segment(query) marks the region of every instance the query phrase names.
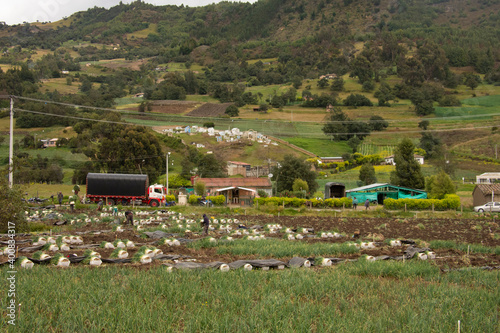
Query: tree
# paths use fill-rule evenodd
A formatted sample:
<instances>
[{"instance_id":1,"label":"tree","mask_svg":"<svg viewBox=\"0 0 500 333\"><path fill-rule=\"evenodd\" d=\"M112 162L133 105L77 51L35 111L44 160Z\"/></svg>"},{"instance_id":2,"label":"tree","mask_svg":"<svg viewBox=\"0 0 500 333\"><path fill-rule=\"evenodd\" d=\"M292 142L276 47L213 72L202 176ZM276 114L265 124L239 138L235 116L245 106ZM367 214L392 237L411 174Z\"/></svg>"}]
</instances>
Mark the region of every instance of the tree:
<instances>
[{"instance_id":1,"label":"tree","mask_svg":"<svg viewBox=\"0 0 500 333\"><path fill-rule=\"evenodd\" d=\"M338 77L334 79L333 79L331 83L330 88L333 92L334 91L340 92L344 90L344 85L345 83L342 77Z\"/></svg>"},{"instance_id":2,"label":"tree","mask_svg":"<svg viewBox=\"0 0 500 333\"><path fill-rule=\"evenodd\" d=\"M448 174L443 170L441 170L438 175L429 176L425 178L425 190L427 191L429 199L443 199L446 194L456 194L456 188Z\"/></svg>"},{"instance_id":3,"label":"tree","mask_svg":"<svg viewBox=\"0 0 500 333\"><path fill-rule=\"evenodd\" d=\"M359 175L359 179L365 184L363 185L369 185L377 182L377 179L375 174L375 170L372 164L368 163L366 163L361 166Z\"/></svg>"},{"instance_id":4,"label":"tree","mask_svg":"<svg viewBox=\"0 0 500 333\"><path fill-rule=\"evenodd\" d=\"M426 154L429 158L436 157L438 156L441 151L441 142L439 138L435 137L432 133L433 132L422 132L422 136L420 140L419 147L425 150Z\"/></svg>"},{"instance_id":5,"label":"tree","mask_svg":"<svg viewBox=\"0 0 500 333\"><path fill-rule=\"evenodd\" d=\"M417 104L415 104L415 111L417 115L422 116L430 115L430 114L434 113L435 109L434 110L433 102L430 100L424 100Z\"/></svg>"},{"instance_id":6,"label":"tree","mask_svg":"<svg viewBox=\"0 0 500 333\"><path fill-rule=\"evenodd\" d=\"M239 114L239 109L234 105L230 105L226 108L225 113L231 117L237 117Z\"/></svg>"},{"instance_id":7,"label":"tree","mask_svg":"<svg viewBox=\"0 0 500 333\"><path fill-rule=\"evenodd\" d=\"M287 190L292 192L295 179L303 179L307 184L310 192L315 192L318 187L316 180L316 173L313 171L308 163L301 159L292 155L286 155L279 165L272 168L273 180L276 181L277 187L277 191L280 192Z\"/></svg>"},{"instance_id":8,"label":"tree","mask_svg":"<svg viewBox=\"0 0 500 333\"><path fill-rule=\"evenodd\" d=\"M395 153L394 160L396 164L396 170L391 172L390 180L393 185L403 186L408 188L423 189L425 186L425 182L424 177L421 171L420 164L415 160L414 155L415 146L411 140L405 137L396 148Z\"/></svg>"},{"instance_id":9,"label":"tree","mask_svg":"<svg viewBox=\"0 0 500 333\"><path fill-rule=\"evenodd\" d=\"M370 126L366 123L358 121L352 121L339 107L334 107L330 114L326 118L326 123L322 129L325 135L330 135L333 139L346 141L355 136L357 136L361 140L363 140L365 136L369 135L370 130Z\"/></svg>"},{"instance_id":10,"label":"tree","mask_svg":"<svg viewBox=\"0 0 500 333\"><path fill-rule=\"evenodd\" d=\"M371 116L368 123L371 128L371 130L376 131L382 131L388 127L390 125L389 124L383 117L376 115L372 115L374 116Z\"/></svg>"},{"instance_id":11,"label":"tree","mask_svg":"<svg viewBox=\"0 0 500 333\"><path fill-rule=\"evenodd\" d=\"M295 179L293 183L292 188L294 192L302 191L306 191L306 193L309 189L307 182L301 179L297 178L298 179Z\"/></svg>"},{"instance_id":12,"label":"tree","mask_svg":"<svg viewBox=\"0 0 500 333\"><path fill-rule=\"evenodd\" d=\"M204 182L198 181L197 181L194 187L194 190L197 195L203 196L205 194L206 188L206 184Z\"/></svg>"},{"instance_id":13,"label":"tree","mask_svg":"<svg viewBox=\"0 0 500 333\"><path fill-rule=\"evenodd\" d=\"M473 90L474 89L481 83L481 79L479 76L472 73L467 73L465 74L464 75L464 84Z\"/></svg>"},{"instance_id":14,"label":"tree","mask_svg":"<svg viewBox=\"0 0 500 333\"><path fill-rule=\"evenodd\" d=\"M360 94L350 94L344 101L344 105L347 106L352 106L356 107L361 106L371 106L373 105L371 101L365 96Z\"/></svg>"},{"instance_id":15,"label":"tree","mask_svg":"<svg viewBox=\"0 0 500 333\"><path fill-rule=\"evenodd\" d=\"M403 78L406 85L413 86L420 86L424 82L425 76L425 72L422 64L417 58L413 57L407 59L398 66L398 72L399 76Z\"/></svg>"},{"instance_id":16,"label":"tree","mask_svg":"<svg viewBox=\"0 0 500 333\"><path fill-rule=\"evenodd\" d=\"M213 154L207 154L202 156L199 160L198 165L198 172L200 177L209 178L220 178L227 177L226 172L226 162Z\"/></svg>"},{"instance_id":17,"label":"tree","mask_svg":"<svg viewBox=\"0 0 500 333\"><path fill-rule=\"evenodd\" d=\"M366 81L371 80L373 75L373 71L371 63L367 58L361 55L360 55L352 61L350 65L351 69L351 76L355 77L357 76L360 83L362 83Z\"/></svg>"},{"instance_id":18,"label":"tree","mask_svg":"<svg viewBox=\"0 0 500 333\"><path fill-rule=\"evenodd\" d=\"M7 233L11 224L7 222L11 222L15 229L15 233L19 233L28 231L28 225L25 217L26 203L22 200L23 193L18 185L14 186L11 190L6 180L6 175L2 173L0 177L0 233Z\"/></svg>"},{"instance_id":19,"label":"tree","mask_svg":"<svg viewBox=\"0 0 500 333\"><path fill-rule=\"evenodd\" d=\"M323 78L318 81L317 85L320 89L324 89L324 88L328 87L329 84L328 79L324 78Z\"/></svg>"},{"instance_id":20,"label":"tree","mask_svg":"<svg viewBox=\"0 0 500 333\"><path fill-rule=\"evenodd\" d=\"M379 106L390 106L390 105L389 101L393 100L396 98L391 88L386 82L382 82L379 89L374 93L374 97L378 99L378 102Z\"/></svg>"},{"instance_id":21,"label":"tree","mask_svg":"<svg viewBox=\"0 0 500 333\"><path fill-rule=\"evenodd\" d=\"M352 149L354 154L355 153L356 153L358 148L362 141L356 136L354 136L348 140L348 144Z\"/></svg>"},{"instance_id":22,"label":"tree","mask_svg":"<svg viewBox=\"0 0 500 333\"><path fill-rule=\"evenodd\" d=\"M418 123L418 127L424 130L428 130L427 129L430 124L429 120L423 120Z\"/></svg>"}]
</instances>

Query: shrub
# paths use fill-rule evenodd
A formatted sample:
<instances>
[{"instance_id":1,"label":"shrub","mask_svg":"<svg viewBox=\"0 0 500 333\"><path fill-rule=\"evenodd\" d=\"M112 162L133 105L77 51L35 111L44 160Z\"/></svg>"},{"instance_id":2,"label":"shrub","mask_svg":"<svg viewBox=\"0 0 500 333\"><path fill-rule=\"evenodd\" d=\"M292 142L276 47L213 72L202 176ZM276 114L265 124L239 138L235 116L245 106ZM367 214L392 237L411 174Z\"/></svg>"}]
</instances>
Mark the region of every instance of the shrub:
<instances>
[{"instance_id":1,"label":"shrub","mask_svg":"<svg viewBox=\"0 0 500 333\"><path fill-rule=\"evenodd\" d=\"M215 205L220 206L225 204L226 200L225 196L223 195L219 195L215 196L207 196L207 200L209 200Z\"/></svg>"},{"instance_id":2,"label":"shrub","mask_svg":"<svg viewBox=\"0 0 500 333\"><path fill-rule=\"evenodd\" d=\"M190 195L188 199L188 203L193 205L194 204L198 204L198 202L201 197L202 196L194 195Z\"/></svg>"},{"instance_id":3,"label":"shrub","mask_svg":"<svg viewBox=\"0 0 500 333\"><path fill-rule=\"evenodd\" d=\"M335 208L345 207L347 208L352 207L352 200L351 198L343 197L345 198L341 198L335 199L336 198L331 198L324 200L324 203L325 207L337 207Z\"/></svg>"},{"instance_id":4,"label":"shrub","mask_svg":"<svg viewBox=\"0 0 500 333\"><path fill-rule=\"evenodd\" d=\"M266 191L260 189L260 190L257 191L258 196L262 198L267 198L268 196L266 192Z\"/></svg>"},{"instance_id":5,"label":"shrub","mask_svg":"<svg viewBox=\"0 0 500 333\"><path fill-rule=\"evenodd\" d=\"M352 106L356 107L361 106L373 106L372 102L366 97L364 95L358 94L350 94L344 101L344 105L347 106Z\"/></svg>"},{"instance_id":6,"label":"shrub","mask_svg":"<svg viewBox=\"0 0 500 333\"><path fill-rule=\"evenodd\" d=\"M443 199L394 199L388 198L384 200L384 208L394 210L401 210L405 208L405 203L407 209L412 210L431 210L434 205L434 210L457 210L460 206L460 199L457 195L449 194Z\"/></svg>"},{"instance_id":7,"label":"shrub","mask_svg":"<svg viewBox=\"0 0 500 333\"><path fill-rule=\"evenodd\" d=\"M169 202L176 201L176 199L175 195L166 195L166 202Z\"/></svg>"}]
</instances>

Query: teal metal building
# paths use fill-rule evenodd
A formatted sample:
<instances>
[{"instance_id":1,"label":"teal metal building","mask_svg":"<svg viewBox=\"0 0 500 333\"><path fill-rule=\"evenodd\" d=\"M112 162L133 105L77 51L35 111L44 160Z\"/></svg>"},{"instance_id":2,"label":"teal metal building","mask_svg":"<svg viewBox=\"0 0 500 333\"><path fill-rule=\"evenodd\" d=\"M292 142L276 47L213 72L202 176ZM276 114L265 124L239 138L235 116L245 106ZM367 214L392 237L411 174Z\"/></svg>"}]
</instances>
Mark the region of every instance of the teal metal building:
<instances>
[{"instance_id":1,"label":"teal metal building","mask_svg":"<svg viewBox=\"0 0 500 333\"><path fill-rule=\"evenodd\" d=\"M359 203L363 203L367 199L372 203L383 204L384 199L388 198L397 199L409 198L412 199L427 199L427 193L422 190L412 189L399 186L392 185L387 183L377 183L369 185L352 189L346 191L346 196L350 198L356 197Z\"/></svg>"}]
</instances>

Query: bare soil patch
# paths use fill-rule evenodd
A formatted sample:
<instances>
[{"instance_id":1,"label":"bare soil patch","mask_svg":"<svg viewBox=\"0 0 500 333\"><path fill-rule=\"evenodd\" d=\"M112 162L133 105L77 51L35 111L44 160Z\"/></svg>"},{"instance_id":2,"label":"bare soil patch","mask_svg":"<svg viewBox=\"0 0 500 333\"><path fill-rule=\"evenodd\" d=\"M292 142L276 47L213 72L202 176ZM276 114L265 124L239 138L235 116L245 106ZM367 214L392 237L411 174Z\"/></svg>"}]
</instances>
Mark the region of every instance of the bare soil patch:
<instances>
[{"instance_id":1,"label":"bare soil patch","mask_svg":"<svg viewBox=\"0 0 500 333\"><path fill-rule=\"evenodd\" d=\"M164 114L183 114L192 110L197 107L201 103L190 101L180 101L164 100L159 101L152 101L152 112Z\"/></svg>"},{"instance_id":2,"label":"bare soil patch","mask_svg":"<svg viewBox=\"0 0 500 333\"><path fill-rule=\"evenodd\" d=\"M222 103L224 104L207 103L203 104L203 105L188 113L187 116L198 117L218 117L224 115L226 110L228 106L232 105L234 103Z\"/></svg>"},{"instance_id":3,"label":"bare soil patch","mask_svg":"<svg viewBox=\"0 0 500 333\"><path fill-rule=\"evenodd\" d=\"M361 218L348 218L301 216L294 217L288 216L274 216L261 215L257 216L229 216L238 219L248 227L256 225L277 224L294 229L301 227L308 228L313 228L315 233L321 231L337 231L345 236L337 239L329 238L308 237L294 242L321 243L343 243L349 240L375 241L377 245L375 249L363 250L359 253L341 255L337 256L344 259L355 259L364 254L375 256L400 256L404 254L405 246L393 248L382 242L387 239L400 239L417 241L420 247L428 247L430 242L434 240L445 240L452 241L458 244L479 244L492 247L500 246L500 225L491 217L483 219L427 219ZM63 234L78 234L85 232L82 236L85 244L99 244L104 241L112 242L118 239L128 239L135 243L137 247L127 249L130 259L141 245L153 245L162 250L164 254L176 254L199 262L206 263L215 261L230 262L242 259L271 259L272 256L249 255L241 256L229 254L221 255L217 253L217 247L196 249L189 247L184 243L180 246L173 247L155 244L157 240L146 238L129 226L124 226L125 232L113 232L111 224L89 224L84 227ZM436 254L435 264L442 268L460 268L465 267L500 266L500 256L493 254L476 253L443 248L444 249L432 249ZM103 258L109 258L113 250L96 248ZM62 253L82 255L85 250L72 246L72 250ZM177 238L201 239L202 235L194 233L190 236L178 236ZM223 233L213 231L209 235L218 239ZM17 241L30 239L30 236L18 236ZM274 234L265 237L282 238L283 234ZM19 255L31 256L34 252L20 252ZM19 247L28 247L29 243L20 243ZM0 262L6 261L8 257L0 256ZM291 258L273 258L286 261ZM0 239L5 242L6 237Z\"/></svg>"}]
</instances>

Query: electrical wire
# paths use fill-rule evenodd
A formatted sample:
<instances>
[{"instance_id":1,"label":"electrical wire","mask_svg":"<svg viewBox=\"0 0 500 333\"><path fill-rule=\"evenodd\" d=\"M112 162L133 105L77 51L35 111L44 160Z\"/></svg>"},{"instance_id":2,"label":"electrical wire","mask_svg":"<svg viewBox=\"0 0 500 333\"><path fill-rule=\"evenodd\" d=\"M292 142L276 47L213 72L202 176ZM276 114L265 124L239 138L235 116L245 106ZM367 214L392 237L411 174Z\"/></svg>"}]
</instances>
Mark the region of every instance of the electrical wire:
<instances>
[{"instance_id":1,"label":"electrical wire","mask_svg":"<svg viewBox=\"0 0 500 333\"><path fill-rule=\"evenodd\" d=\"M150 125L142 124L138 125L133 123L127 122L110 121L108 120L87 118L74 116L62 115L37 111L28 110L17 108L13 109L17 111L56 117L73 119L86 121L99 122L105 123L116 124L128 126L140 126L147 127L151 128L158 127L158 125ZM424 131L421 130L409 130L405 131L385 131L363 132L352 132L332 133L332 135L352 135L356 134L361 135L379 135L407 133L420 133ZM471 130L486 129L500 126L500 124L494 124L494 125L475 127L469 128L465 127L446 129L429 129L424 132L447 132L466 130ZM286 130L279 134L282 135L287 135L285 134L296 135L298 134L303 135L318 135L318 132L308 132L286 131Z\"/></svg>"},{"instance_id":2,"label":"electrical wire","mask_svg":"<svg viewBox=\"0 0 500 333\"><path fill-rule=\"evenodd\" d=\"M70 103L57 102L53 101L33 98L20 96L11 96L17 99L38 102L47 104L53 104L77 108L77 109L82 108L94 110L105 111L135 115L143 115L144 113L137 112L135 111L96 107L92 106L78 105ZM489 113L491 114L468 115L430 118L424 119L429 121L450 120L484 117L489 117L500 116L500 113ZM396 123L404 123L425 120L420 118L411 118L403 120L397 119L368 120L373 123L383 122ZM360 121L354 120L348 120L344 121L300 121L307 123L355 123ZM155 114L156 117L166 117L188 119L198 118L200 117L178 116ZM264 122L282 122L277 120L261 120ZM237 122L246 121L242 119L236 119ZM212 118L221 120L215 117ZM234 122L235 118L231 120ZM205 120L210 117L206 117Z\"/></svg>"}]
</instances>

